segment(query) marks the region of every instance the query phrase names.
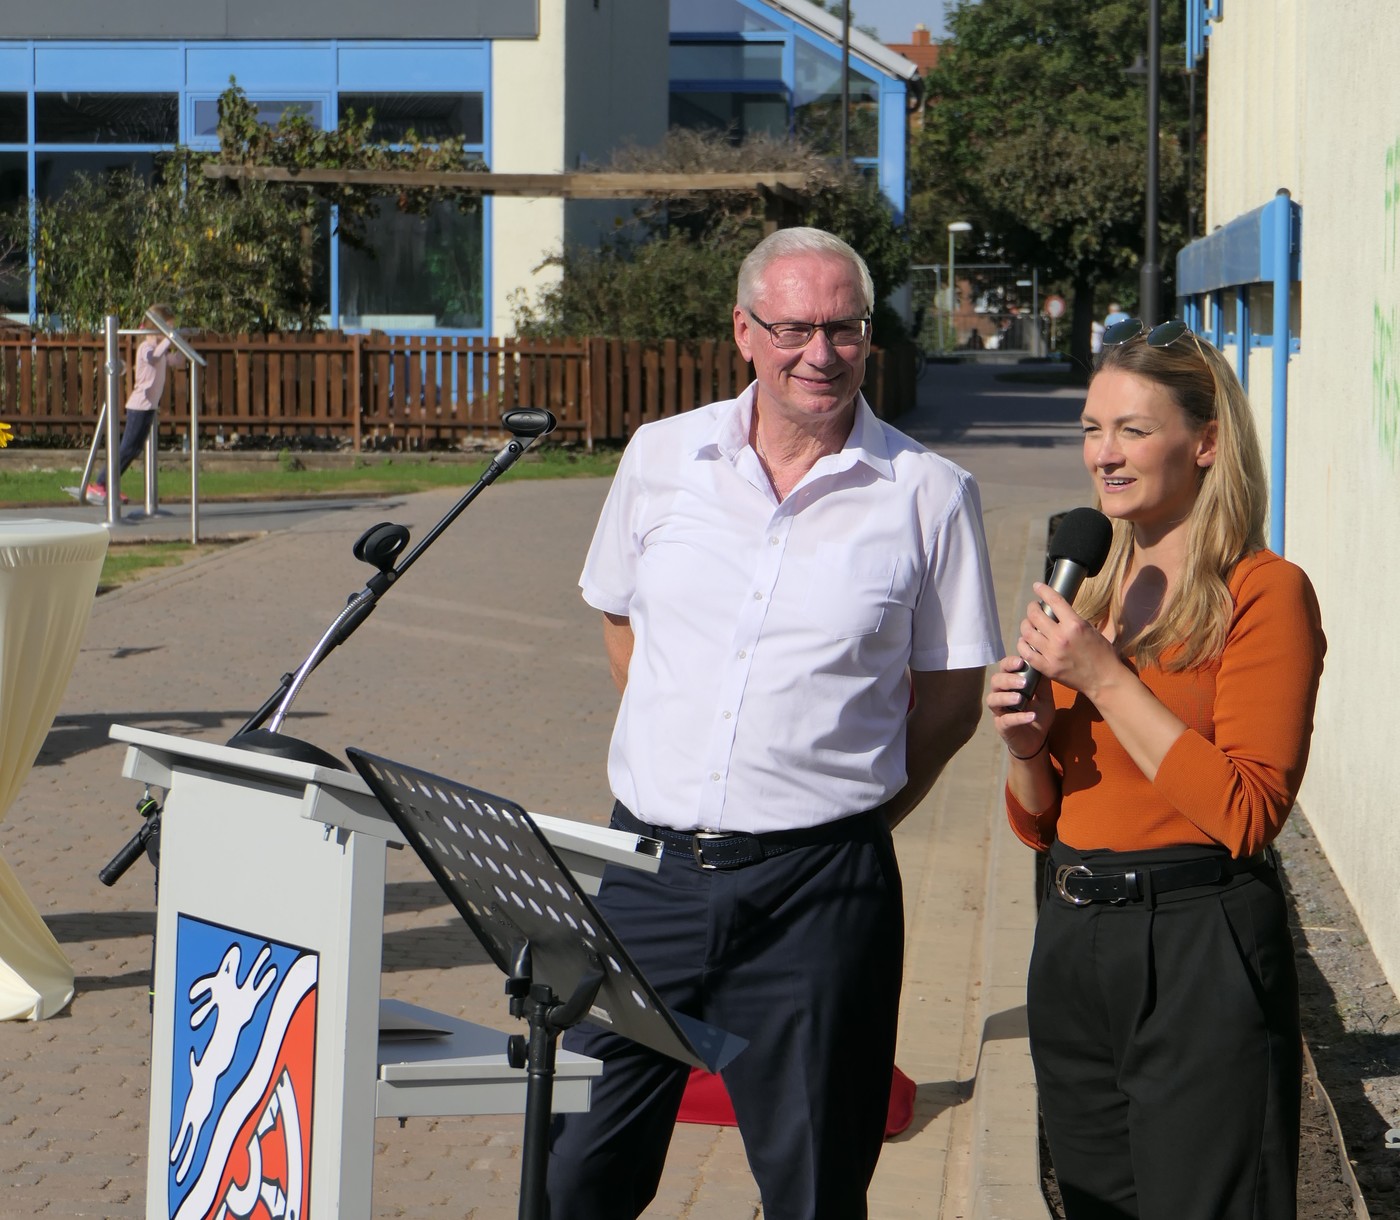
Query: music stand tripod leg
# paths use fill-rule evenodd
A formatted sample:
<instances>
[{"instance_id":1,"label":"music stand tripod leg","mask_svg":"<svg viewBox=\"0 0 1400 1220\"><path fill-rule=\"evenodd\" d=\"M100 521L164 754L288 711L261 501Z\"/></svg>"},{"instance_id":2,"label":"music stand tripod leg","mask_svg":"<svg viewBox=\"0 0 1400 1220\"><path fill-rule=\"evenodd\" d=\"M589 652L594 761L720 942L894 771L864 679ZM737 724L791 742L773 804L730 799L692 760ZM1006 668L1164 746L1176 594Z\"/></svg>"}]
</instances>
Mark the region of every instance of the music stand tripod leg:
<instances>
[{"instance_id":1,"label":"music stand tripod leg","mask_svg":"<svg viewBox=\"0 0 1400 1220\"><path fill-rule=\"evenodd\" d=\"M532 982L529 944L524 946L504 989L510 997L510 1015L527 1020L529 1035L512 1035L508 1040L507 1057L511 1067L527 1070L519 1214L520 1220L547 1220L546 1177L557 1042L559 1034L582 1019L591 1007L603 982L602 972L590 972L581 978L570 1000L561 1003L549 985Z\"/></svg>"}]
</instances>

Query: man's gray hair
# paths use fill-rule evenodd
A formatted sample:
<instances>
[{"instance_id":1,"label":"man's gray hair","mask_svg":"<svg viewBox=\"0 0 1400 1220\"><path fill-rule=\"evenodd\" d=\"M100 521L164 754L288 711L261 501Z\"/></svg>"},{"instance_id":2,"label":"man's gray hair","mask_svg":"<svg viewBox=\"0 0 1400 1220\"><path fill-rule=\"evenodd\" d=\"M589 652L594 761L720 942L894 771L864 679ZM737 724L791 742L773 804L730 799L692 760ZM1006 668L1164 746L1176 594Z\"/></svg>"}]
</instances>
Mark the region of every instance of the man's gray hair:
<instances>
[{"instance_id":1,"label":"man's gray hair","mask_svg":"<svg viewBox=\"0 0 1400 1220\"><path fill-rule=\"evenodd\" d=\"M749 311L760 291L762 278L771 264L778 259L799 255L815 254L838 257L850 263L857 273L866 315L872 312L874 304L874 285L864 259L845 241L826 231L809 227L792 227L778 230L758 243L745 259L739 271L737 285L737 304Z\"/></svg>"}]
</instances>

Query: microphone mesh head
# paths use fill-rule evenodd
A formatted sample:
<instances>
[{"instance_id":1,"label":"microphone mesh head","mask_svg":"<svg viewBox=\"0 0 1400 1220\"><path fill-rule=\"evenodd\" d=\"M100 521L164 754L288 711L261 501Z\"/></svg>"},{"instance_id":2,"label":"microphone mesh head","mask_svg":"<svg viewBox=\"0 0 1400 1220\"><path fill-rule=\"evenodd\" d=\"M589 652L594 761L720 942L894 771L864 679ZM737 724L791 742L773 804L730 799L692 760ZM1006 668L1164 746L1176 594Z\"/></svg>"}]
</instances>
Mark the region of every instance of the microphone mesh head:
<instances>
[{"instance_id":1,"label":"microphone mesh head","mask_svg":"<svg viewBox=\"0 0 1400 1220\"><path fill-rule=\"evenodd\" d=\"M1049 543L1048 556L1051 563L1060 559L1067 559L1083 568L1090 577L1097 575L1106 560L1112 541L1112 526L1110 520L1102 513L1092 508L1083 507L1070 510L1061 521Z\"/></svg>"}]
</instances>

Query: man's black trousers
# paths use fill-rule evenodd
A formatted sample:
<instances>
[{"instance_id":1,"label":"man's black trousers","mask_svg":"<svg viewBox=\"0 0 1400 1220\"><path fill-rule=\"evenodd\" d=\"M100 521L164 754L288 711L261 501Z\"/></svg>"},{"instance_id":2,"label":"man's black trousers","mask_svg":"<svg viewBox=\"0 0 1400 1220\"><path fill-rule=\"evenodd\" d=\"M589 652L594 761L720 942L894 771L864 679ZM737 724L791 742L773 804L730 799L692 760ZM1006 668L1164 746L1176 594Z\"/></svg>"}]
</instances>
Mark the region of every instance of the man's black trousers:
<instances>
[{"instance_id":1,"label":"man's black trousers","mask_svg":"<svg viewBox=\"0 0 1400 1220\"><path fill-rule=\"evenodd\" d=\"M898 869L889 832L877 816L853 819L851 841L798 847L745 867L708 871L668 848L656 877L610 867L597 902L612 931L669 1007L748 1039L748 1045L723 1072L768 1220L860 1220L867 1215L865 1198L883 1138L892 1074L903 955L903 909ZM555 1117L548 1177L552 1220L622 1220L640 1215L656 1192L689 1068L590 1024L566 1034L564 1047L605 1061L589 1112Z\"/></svg>"}]
</instances>

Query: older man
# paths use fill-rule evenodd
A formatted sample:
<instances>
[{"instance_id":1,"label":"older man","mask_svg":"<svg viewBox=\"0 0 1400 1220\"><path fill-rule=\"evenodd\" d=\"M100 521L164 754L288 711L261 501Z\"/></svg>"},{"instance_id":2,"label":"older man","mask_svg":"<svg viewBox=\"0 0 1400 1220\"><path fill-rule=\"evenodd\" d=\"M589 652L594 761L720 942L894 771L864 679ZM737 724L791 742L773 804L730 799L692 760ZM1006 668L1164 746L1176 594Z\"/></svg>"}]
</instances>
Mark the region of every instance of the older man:
<instances>
[{"instance_id":1,"label":"older man","mask_svg":"<svg viewBox=\"0 0 1400 1220\"><path fill-rule=\"evenodd\" d=\"M817 229L784 229L760 242L739 271L734 337L757 377L740 397L641 428L625 452L580 579L585 600L603 613L605 649L622 698L608 761L616 826L660 838L665 846L659 875L610 874L598 900L615 933L670 1006L748 1039L750 1045L723 1071L768 1220L858 1220L880 1150L893 1063L902 964L903 902L890 830L916 806L977 723L984 666L1002 655L976 486L968 474L877 420L860 394L869 347L874 288L862 259L842 241ZM565 1044L606 1061L589 1113L556 1118L548 1182L554 1220L637 1217L655 1193L686 1079L686 1067L606 1031L582 1026Z\"/></svg>"}]
</instances>

